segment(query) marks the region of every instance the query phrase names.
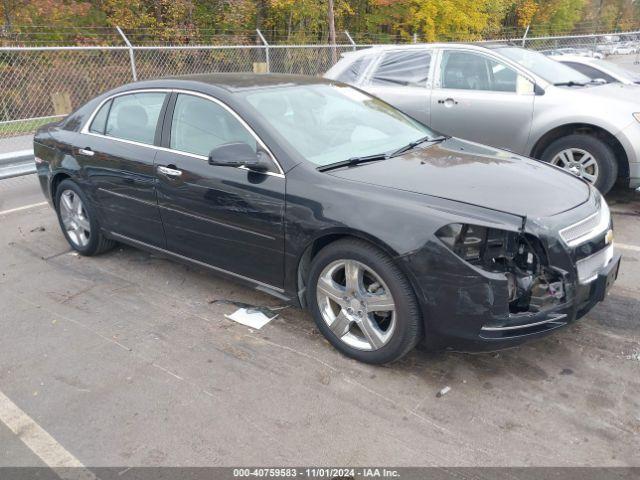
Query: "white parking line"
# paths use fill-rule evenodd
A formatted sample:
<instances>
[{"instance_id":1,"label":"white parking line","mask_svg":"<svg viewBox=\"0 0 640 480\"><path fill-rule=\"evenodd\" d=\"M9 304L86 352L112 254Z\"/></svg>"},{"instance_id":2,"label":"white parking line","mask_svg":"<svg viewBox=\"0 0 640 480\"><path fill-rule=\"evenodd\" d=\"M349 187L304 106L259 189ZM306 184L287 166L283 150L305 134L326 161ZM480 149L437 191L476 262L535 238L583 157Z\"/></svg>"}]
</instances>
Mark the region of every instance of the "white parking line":
<instances>
[{"instance_id":1,"label":"white parking line","mask_svg":"<svg viewBox=\"0 0 640 480\"><path fill-rule=\"evenodd\" d=\"M619 248L622 249L631 251L640 252L640 246L625 244L616 242L614 245Z\"/></svg>"},{"instance_id":2,"label":"white parking line","mask_svg":"<svg viewBox=\"0 0 640 480\"><path fill-rule=\"evenodd\" d=\"M2 211L0 211L0 216L10 214L12 213L39 207L46 205L48 205L48 202L40 202L38 203L24 206L6 210Z\"/></svg>"},{"instance_id":3,"label":"white parking line","mask_svg":"<svg viewBox=\"0 0 640 480\"><path fill-rule=\"evenodd\" d=\"M84 467L82 463L70 453L23 411L0 391L0 420L35 454L63 480L97 480L96 476Z\"/></svg>"}]
</instances>

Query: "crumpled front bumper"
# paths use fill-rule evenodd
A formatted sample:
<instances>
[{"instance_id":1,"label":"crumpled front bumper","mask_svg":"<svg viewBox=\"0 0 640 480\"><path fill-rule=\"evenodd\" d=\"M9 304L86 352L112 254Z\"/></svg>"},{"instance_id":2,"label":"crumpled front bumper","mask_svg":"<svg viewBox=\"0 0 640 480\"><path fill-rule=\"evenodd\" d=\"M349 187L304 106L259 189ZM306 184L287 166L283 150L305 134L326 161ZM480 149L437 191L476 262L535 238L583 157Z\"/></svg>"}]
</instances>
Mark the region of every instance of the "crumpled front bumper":
<instances>
[{"instance_id":1,"label":"crumpled front bumper","mask_svg":"<svg viewBox=\"0 0 640 480\"><path fill-rule=\"evenodd\" d=\"M621 256L615 253L599 266L587 280L579 280L578 263L610 247L608 232L603 232L589 241L572 247L565 244L558 233L562 228L580 221L597 211L597 205L590 201L570 211L543 219L528 219L525 231L540 240L548 258L548 265L562 277L565 294L561 304L554 304L537 311L514 313L509 311L507 278L504 274L488 272L463 261L436 238L422 249L401 258L410 273L424 313L425 344L427 348L466 351L487 351L503 349L520 344L526 340L545 335L578 319L603 300L608 289L616 279Z\"/></svg>"},{"instance_id":2,"label":"crumpled front bumper","mask_svg":"<svg viewBox=\"0 0 640 480\"><path fill-rule=\"evenodd\" d=\"M529 336L537 336L566 325L572 321L581 318L599 302L605 299L607 293L617 278L621 259L621 254L614 254L613 258L598 273L595 279L588 283L575 285L573 300L539 312L528 312L516 314L510 314L493 319L481 328L480 338L490 341L495 340L523 339Z\"/></svg>"}]
</instances>

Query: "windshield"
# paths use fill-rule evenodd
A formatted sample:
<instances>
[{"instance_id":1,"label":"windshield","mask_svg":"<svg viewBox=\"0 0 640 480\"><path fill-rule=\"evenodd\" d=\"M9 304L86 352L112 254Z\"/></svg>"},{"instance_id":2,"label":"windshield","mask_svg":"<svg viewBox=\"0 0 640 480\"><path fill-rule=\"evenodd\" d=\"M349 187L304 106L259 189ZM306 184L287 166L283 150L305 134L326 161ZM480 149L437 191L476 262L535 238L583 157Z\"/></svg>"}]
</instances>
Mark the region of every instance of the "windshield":
<instances>
[{"instance_id":1,"label":"windshield","mask_svg":"<svg viewBox=\"0 0 640 480\"><path fill-rule=\"evenodd\" d=\"M438 136L433 131L380 100L347 86L326 84L316 84L279 87L248 92L243 95L247 102L296 150L309 161L320 167L349 159L393 151L426 136Z\"/></svg>"},{"instance_id":2,"label":"windshield","mask_svg":"<svg viewBox=\"0 0 640 480\"><path fill-rule=\"evenodd\" d=\"M594 65L601 65L615 75L629 80L630 81L636 83L640 83L640 73L635 72L627 69L612 62L604 60L600 60Z\"/></svg>"},{"instance_id":3,"label":"windshield","mask_svg":"<svg viewBox=\"0 0 640 480\"><path fill-rule=\"evenodd\" d=\"M590 78L565 65L562 64L538 52L515 47L504 47L496 50L509 59L518 63L535 74L553 84L565 84L570 83L585 84L591 82Z\"/></svg>"}]
</instances>

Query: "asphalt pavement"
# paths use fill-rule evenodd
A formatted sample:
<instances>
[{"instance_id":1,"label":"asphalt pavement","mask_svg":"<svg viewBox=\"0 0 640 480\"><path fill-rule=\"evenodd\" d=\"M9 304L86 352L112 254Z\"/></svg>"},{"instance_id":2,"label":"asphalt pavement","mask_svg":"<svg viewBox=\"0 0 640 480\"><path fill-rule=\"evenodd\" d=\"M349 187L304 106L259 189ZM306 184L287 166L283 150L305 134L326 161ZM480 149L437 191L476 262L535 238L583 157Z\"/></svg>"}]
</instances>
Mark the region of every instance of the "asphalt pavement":
<instances>
[{"instance_id":1,"label":"asphalt pavement","mask_svg":"<svg viewBox=\"0 0 640 480\"><path fill-rule=\"evenodd\" d=\"M207 273L125 246L100 256L88 259L72 253L59 230L54 212L43 201L34 175L0 182L0 466L76 465L97 466L371 465L410 466L640 466L640 194L621 190L609 196L616 226L616 242L624 257L619 278L608 299L580 321L544 339L500 353L474 354L415 351L398 363L377 368L345 358L324 341L308 314L290 306L261 330L253 330L223 317L236 309L222 300L280 307L279 300ZM438 398L437 392L448 385L452 390Z\"/></svg>"}]
</instances>

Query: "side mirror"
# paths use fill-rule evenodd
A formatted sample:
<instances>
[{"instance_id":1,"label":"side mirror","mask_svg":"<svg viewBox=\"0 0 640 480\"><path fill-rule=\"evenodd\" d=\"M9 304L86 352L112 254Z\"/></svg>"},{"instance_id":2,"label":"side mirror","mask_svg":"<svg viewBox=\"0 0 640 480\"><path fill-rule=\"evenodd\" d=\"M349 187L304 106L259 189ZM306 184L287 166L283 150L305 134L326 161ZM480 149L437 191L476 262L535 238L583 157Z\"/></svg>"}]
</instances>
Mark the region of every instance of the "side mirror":
<instances>
[{"instance_id":1,"label":"side mirror","mask_svg":"<svg viewBox=\"0 0 640 480\"><path fill-rule=\"evenodd\" d=\"M210 152L208 159L209 165L235 167L246 167L253 170L264 171L268 169L268 164L261 156L257 154L251 146L243 142L234 142L221 145Z\"/></svg>"}]
</instances>

